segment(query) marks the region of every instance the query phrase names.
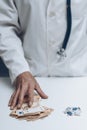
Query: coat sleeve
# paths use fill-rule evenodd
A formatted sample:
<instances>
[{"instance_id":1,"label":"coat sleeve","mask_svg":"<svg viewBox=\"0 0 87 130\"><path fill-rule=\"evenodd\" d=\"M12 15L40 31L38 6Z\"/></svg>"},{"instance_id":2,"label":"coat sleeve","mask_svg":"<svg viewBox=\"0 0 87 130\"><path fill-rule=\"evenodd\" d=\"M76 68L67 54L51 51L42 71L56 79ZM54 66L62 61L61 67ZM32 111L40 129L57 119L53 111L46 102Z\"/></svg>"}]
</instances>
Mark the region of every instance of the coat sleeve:
<instances>
[{"instance_id":1,"label":"coat sleeve","mask_svg":"<svg viewBox=\"0 0 87 130\"><path fill-rule=\"evenodd\" d=\"M26 71L30 71L29 65L28 64L24 56L24 54L22 46L22 42L19 36L20 32L21 32L21 28L19 23L17 10L13 1L14 0L0 0L0 56L9 70L9 74L11 79L12 84L13 83L18 75Z\"/></svg>"}]
</instances>

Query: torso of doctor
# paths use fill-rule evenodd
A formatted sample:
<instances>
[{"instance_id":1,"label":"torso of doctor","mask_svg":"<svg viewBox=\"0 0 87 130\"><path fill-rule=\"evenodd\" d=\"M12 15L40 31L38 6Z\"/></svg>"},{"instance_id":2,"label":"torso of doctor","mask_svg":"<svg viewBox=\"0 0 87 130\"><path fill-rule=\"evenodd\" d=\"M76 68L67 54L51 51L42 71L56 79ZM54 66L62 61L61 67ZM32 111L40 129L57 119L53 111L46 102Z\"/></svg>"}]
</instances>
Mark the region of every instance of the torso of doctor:
<instances>
[{"instance_id":1,"label":"torso of doctor","mask_svg":"<svg viewBox=\"0 0 87 130\"><path fill-rule=\"evenodd\" d=\"M66 57L62 58L57 53L58 50L62 45L65 35L67 25L66 22L66 0L0 0L0 55L2 58L4 62L9 69L10 76L12 81L13 82L17 76L21 73L26 71L30 71L34 76L87 76L87 0L72 0L71 2L72 18L72 27L71 32L67 46L66 51Z\"/></svg>"}]
</instances>

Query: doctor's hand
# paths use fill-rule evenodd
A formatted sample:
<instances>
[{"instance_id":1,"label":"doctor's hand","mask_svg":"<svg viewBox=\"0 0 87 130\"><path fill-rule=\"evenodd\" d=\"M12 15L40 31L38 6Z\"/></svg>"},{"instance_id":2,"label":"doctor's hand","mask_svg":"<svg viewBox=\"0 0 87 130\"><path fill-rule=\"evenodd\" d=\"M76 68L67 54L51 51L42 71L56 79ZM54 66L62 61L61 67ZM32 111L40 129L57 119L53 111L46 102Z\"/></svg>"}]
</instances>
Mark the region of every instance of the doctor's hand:
<instances>
[{"instance_id":1,"label":"doctor's hand","mask_svg":"<svg viewBox=\"0 0 87 130\"><path fill-rule=\"evenodd\" d=\"M25 72L21 74L16 78L15 89L15 90L11 97L8 105L10 106L10 109L15 109L13 108L17 106L18 109L20 109L24 101L25 96L27 95L28 99L28 103L29 107L31 107L33 103L34 97L34 90L38 91L36 92L42 97L40 98L44 98L45 99L49 97L41 90L41 89L35 78L34 78L30 72Z\"/></svg>"}]
</instances>

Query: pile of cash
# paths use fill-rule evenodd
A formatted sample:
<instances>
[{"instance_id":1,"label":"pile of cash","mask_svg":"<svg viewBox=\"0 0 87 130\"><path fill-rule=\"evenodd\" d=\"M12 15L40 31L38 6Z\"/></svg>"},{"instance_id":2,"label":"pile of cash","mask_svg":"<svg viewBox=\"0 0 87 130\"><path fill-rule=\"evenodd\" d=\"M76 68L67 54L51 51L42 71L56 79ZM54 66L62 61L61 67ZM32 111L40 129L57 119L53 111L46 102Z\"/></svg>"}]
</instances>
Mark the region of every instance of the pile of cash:
<instances>
[{"instance_id":1,"label":"pile of cash","mask_svg":"<svg viewBox=\"0 0 87 130\"><path fill-rule=\"evenodd\" d=\"M37 120L45 117L49 116L53 110L53 109L40 105L40 100L41 100L40 96L36 94L34 97L34 101L32 107L30 107L29 108L28 103L24 103L21 108L22 109L19 109L15 108L15 109L11 111L10 116L16 118L17 119L31 121Z\"/></svg>"}]
</instances>

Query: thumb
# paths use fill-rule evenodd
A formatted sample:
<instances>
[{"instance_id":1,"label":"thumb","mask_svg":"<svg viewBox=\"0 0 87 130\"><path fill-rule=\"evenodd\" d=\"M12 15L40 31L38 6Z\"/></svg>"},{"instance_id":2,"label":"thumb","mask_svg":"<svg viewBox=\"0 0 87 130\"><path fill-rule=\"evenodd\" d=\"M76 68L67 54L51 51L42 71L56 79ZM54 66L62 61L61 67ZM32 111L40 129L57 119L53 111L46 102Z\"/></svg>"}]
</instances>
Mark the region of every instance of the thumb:
<instances>
[{"instance_id":1,"label":"thumb","mask_svg":"<svg viewBox=\"0 0 87 130\"><path fill-rule=\"evenodd\" d=\"M39 85L40 84L36 84L36 88L35 89L40 96L44 99L47 99L48 97L42 90Z\"/></svg>"}]
</instances>

